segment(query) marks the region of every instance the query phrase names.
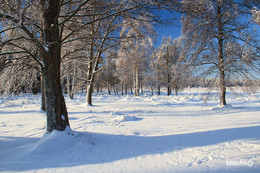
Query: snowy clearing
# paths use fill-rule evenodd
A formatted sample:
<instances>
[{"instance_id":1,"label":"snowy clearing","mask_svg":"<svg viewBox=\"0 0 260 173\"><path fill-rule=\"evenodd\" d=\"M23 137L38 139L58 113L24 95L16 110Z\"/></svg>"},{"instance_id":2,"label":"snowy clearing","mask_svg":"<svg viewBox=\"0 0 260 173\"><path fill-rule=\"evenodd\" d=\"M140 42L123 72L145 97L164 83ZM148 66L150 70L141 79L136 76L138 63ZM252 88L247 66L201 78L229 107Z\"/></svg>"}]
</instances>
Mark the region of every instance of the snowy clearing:
<instances>
[{"instance_id":1,"label":"snowy clearing","mask_svg":"<svg viewBox=\"0 0 260 173\"><path fill-rule=\"evenodd\" d=\"M102 94L94 94L93 102L94 106L86 106L85 101L85 94L77 94L73 100L66 99L67 106L72 130L68 129L64 132L55 131L49 135L45 135L45 114L40 109L40 96L26 95L0 99L0 172L7 172L125 172L219 172L260 172L260 92L249 94L241 92L234 94L228 91L227 100L229 105L225 107L219 107L218 94L214 94L210 97L208 103L203 103L205 90L198 88L189 88L177 96L152 96L148 94L140 97Z\"/></svg>"}]
</instances>

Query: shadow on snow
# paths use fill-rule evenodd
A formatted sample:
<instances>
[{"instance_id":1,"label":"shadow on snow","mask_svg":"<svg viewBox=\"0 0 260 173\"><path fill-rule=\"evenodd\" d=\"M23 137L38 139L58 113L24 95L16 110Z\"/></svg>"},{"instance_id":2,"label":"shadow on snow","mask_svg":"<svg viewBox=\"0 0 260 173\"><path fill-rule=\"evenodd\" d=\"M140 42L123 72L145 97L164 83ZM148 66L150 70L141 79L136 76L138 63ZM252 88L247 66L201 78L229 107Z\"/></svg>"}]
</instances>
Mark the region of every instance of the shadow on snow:
<instances>
[{"instance_id":1,"label":"shadow on snow","mask_svg":"<svg viewBox=\"0 0 260 173\"><path fill-rule=\"evenodd\" d=\"M64 132L58 132L62 135L55 136L46 140L46 136L40 139L34 138L10 137L0 137L0 171L24 171L38 169L51 168L68 167L85 165L107 163L124 159L129 159L135 157L176 151L192 147L202 147L235 140L248 139L260 140L260 126L253 126L251 127L244 127L200 132L162 136L145 137L141 136L114 135L108 134L76 132L71 131L75 134ZM18 153L15 155L9 155L8 153ZM2 157L6 155L6 159Z\"/></svg>"}]
</instances>

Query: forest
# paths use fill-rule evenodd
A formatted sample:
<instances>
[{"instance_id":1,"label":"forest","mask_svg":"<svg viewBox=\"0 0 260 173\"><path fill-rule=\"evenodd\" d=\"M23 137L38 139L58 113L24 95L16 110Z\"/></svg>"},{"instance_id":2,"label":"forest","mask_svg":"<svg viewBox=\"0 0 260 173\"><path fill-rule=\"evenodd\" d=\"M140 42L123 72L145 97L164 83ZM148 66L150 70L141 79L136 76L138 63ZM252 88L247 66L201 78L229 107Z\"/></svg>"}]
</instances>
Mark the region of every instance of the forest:
<instances>
[{"instance_id":1,"label":"forest","mask_svg":"<svg viewBox=\"0 0 260 173\"><path fill-rule=\"evenodd\" d=\"M201 0L193 1L189 0L175 1L164 0L160 1L147 0L141 1L130 1L118 0L112 1L84 0L80 1L68 0L13 1L3 0L1 4L0 18L1 40L0 51L1 61L0 72L1 78L0 89L1 95L31 92L35 94L41 91L42 97L42 110L46 111L48 127L46 131L63 130L69 125L66 106L63 93L68 94L71 99L76 92L86 92L86 101L88 105L92 105L92 93L105 90L109 93L133 94L138 96L148 89L153 93L160 94L162 88L166 88L169 96L173 91L176 96L183 88L196 86L213 87L219 88L220 96L220 105L226 105L226 89L236 85L245 87L252 91L259 86L259 35L259 1L241 1ZM181 14L182 34L179 38L164 37L159 47L154 47L154 41L157 36L153 26L174 24L175 19L160 16L160 11L165 11Z\"/></svg>"},{"instance_id":2,"label":"forest","mask_svg":"<svg viewBox=\"0 0 260 173\"><path fill-rule=\"evenodd\" d=\"M162 173L179 172L251 172L258 173L260 169L260 101L260 47L259 43L260 15L260 0L73 0L0 0L0 172L122 172L126 173L141 172L158 172ZM181 24L181 33L180 37L166 36L156 42L158 34L156 28L175 26Z\"/></svg>"}]
</instances>

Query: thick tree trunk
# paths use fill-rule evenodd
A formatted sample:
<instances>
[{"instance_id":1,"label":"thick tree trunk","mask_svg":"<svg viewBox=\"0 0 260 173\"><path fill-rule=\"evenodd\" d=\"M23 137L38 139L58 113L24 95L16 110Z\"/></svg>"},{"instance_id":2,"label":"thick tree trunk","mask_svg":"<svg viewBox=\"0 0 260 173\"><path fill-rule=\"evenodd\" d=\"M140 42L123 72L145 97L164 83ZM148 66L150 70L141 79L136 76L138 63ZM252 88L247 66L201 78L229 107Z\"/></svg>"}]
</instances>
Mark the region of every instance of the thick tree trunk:
<instances>
[{"instance_id":1,"label":"thick tree trunk","mask_svg":"<svg viewBox=\"0 0 260 173\"><path fill-rule=\"evenodd\" d=\"M44 66L43 70L44 76L45 101L46 105L47 129L47 132L52 132L53 130L57 130L61 131L65 130L69 123L67 111L64 98L62 94L62 91L60 77L61 50L58 22L59 10L60 0L41 0L41 5L43 12L43 22L44 30L43 28L44 38L44 45L46 50L43 54L43 60Z\"/></svg>"},{"instance_id":2,"label":"thick tree trunk","mask_svg":"<svg viewBox=\"0 0 260 173\"><path fill-rule=\"evenodd\" d=\"M53 67L47 67L46 73L44 78L45 94L46 111L47 119L47 130L48 132L52 132L53 130L57 130L61 131L65 130L67 126L69 126L68 116L64 98L62 94L62 91L60 81L60 72L53 69L57 69L59 68L57 62L56 65L52 64L53 65L49 64Z\"/></svg>"}]
</instances>

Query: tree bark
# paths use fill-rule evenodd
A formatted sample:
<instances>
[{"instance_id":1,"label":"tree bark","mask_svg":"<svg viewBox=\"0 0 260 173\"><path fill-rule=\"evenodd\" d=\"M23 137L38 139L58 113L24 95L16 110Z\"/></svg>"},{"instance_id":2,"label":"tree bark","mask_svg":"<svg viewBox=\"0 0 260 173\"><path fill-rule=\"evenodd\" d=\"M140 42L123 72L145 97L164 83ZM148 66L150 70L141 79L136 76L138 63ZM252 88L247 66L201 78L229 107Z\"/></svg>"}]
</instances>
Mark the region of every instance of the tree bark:
<instances>
[{"instance_id":1,"label":"tree bark","mask_svg":"<svg viewBox=\"0 0 260 173\"><path fill-rule=\"evenodd\" d=\"M220 4L218 4L218 10L217 8L218 16L218 56L219 62L218 67L219 65L220 82L220 93L221 91L220 100L220 104L221 106L225 106L226 104L226 89L225 72L224 62L223 49L223 41L224 43L223 34L222 24L221 17L222 19Z\"/></svg>"},{"instance_id":2,"label":"tree bark","mask_svg":"<svg viewBox=\"0 0 260 173\"><path fill-rule=\"evenodd\" d=\"M168 96L171 95L171 87L169 86L170 84L168 82L167 87L167 94Z\"/></svg>"},{"instance_id":3,"label":"tree bark","mask_svg":"<svg viewBox=\"0 0 260 173\"><path fill-rule=\"evenodd\" d=\"M45 96L44 81L44 75L42 72L41 77L41 109L42 111L46 111Z\"/></svg>"},{"instance_id":4,"label":"tree bark","mask_svg":"<svg viewBox=\"0 0 260 173\"><path fill-rule=\"evenodd\" d=\"M223 54L221 50L222 50L222 42L219 42L219 65L220 81L220 93L221 91L220 100L220 104L221 106L225 106L226 104L226 83L225 78L224 65L224 61Z\"/></svg>"},{"instance_id":5,"label":"tree bark","mask_svg":"<svg viewBox=\"0 0 260 173\"><path fill-rule=\"evenodd\" d=\"M92 62L89 62L88 70L87 79L89 83L87 85L87 92L86 101L89 106L92 106L92 99L93 85L92 70ZM92 58L91 59L92 61Z\"/></svg>"},{"instance_id":6,"label":"tree bark","mask_svg":"<svg viewBox=\"0 0 260 173\"><path fill-rule=\"evenodd\" d=\"M133 95L133 85L131 81L130 88L131 95Z\"/></svg>"},{"instance_id":7,"label":"tree bark","mask_svg":"<svg viewBox=\"0 0 260 173\"><path fill-rule=\"evenodd\" d=\"M158 88L157 93L159 96L161 93L160 88L160 84L158 84L157 87Z\"/></svg>"},{"instance_id":8,"label":"tree bark","mask_svg":"<svg viewBox=\"0 0 260 173\"><path fill-rule=\"evenodd\" d=\"M144 94L143 87L143 78L141 74L140 80L141 92L142 96Z\"/></svg>"},{"instance_id":9,"label":"tree bark","mask_svg":"<svg viewBox=\"0 0 260 173\"><path fill-rule=\"evenodd\" d=\"M92 106L92 95L94 83L93 68L94 52L94 38L92 37L91 39L89 60L88 67L87 78L88 82L87 87L87 92L86 101L89 106ZM94 22L91 26L91 29L93 35L95 31L95 24ZM94 21L94 17L93 15L93 19Z\"/></svg>"},{"instance_id":10,"label":"tree bark","mask_svg":"<svg viewBox=\"0 0 260 173\"><path fill-rule=\"evenodd\" d=\"M107 89L109 96L111 94L110 87L110 82L108 80L107 85Z\"/></svg>"},{"instance_id":11,"label":"tree bark","mask_svg":"<svg viewBox=\"0 0 260 173\"><path fill-rule=\"evenodd\" d=\"M134 74L134 78L135 86L134 84L135 88L134 87L135 91L135 93L134 91L135 96L139 96L140 94L139 93L140 87L139 83L140 85L139 80L139 75L138 70L135 70Z\"/></svg>"},{"instance_id":12,"label":"tree bark","mask_svg":"<svg viewBox=\"0 0 260 173\"><path fill-rule=\"evenodd\" d=\"M123 86L124 86L122 82L121 84L121 93L122 97L124 94L124 90Z\"/></svg>"},{"instance_id":13,"label":"tree bark","mask_svg":"<svg viewBox=\"0 0 260 173\"><path fill-rule=\"evenodd\" d=\"M92 96L93 88L93 84L94 80L93 82L92 71L93 71L92 68L93 70L92 63L93 57L93 53L91 50L90 57L90 61L88 66L88 70L87 79L89 83L87 85L87 92L86 101L88 105L92 106Z\"/></svg>"},{"instance_id":14,"label":"tree bark","mask_svg":"<svg viewBox=\"0 0 260 173\"><path fill-rule=\"evenodd\" d=\"M87 93L86 100L88 105L91 106L92 106L92 95L93 87L93 83L89 83L91 84L88 84L87 89Z\"/></svg>"},{"instance_id":15,"label":"tree bark","mask_svg":"<svg viewBox=\"0 0 260 173\"><path fill-rule=\"evenodd\" d=\"M127 95L127 89L128 87L126 83L125 88L125 95Z\"/></svg>"},{"instance_id":16,"label":"tree bark","mask_svg":"<svg viewBox=\"0 0 260 173\"><path fill-rule=\"evenodd\" d=\"M220 104L221 106L225 106L226 104L226 87L225 76L224 71L220 71L220 88L221 86L220 90L221 88Z\"/></svg>"},{"instance_id":17,"label":"tree bark","mask_svg":"<svg viewBox=\"0 0 260 173\"><path fill-rule=\"evenodd\" d=\"M170 67L169 67L170 65L169 60L170 59L169 55L170 57L168 48L167 46L167 57L166 64L167 78L167 94L168 96L171 95L171 85L170 87L171 83L170 85L171 81L171 73L170 75L171 71L170 73Z\"/></svg>"},{"instance_id":18,"label":"tree bark","mask_svg":"<svg viewBox=\"0 0 260 173\"><path fill-rule=\"evenodd\" d=\"M60 1L58 0L41 0L41 5L43 12L43 21L44 45L46 50L43 54L43 61L44 65L43 69L44 77L45 100L46 106L47 128L47 132L51 133L54 130L64 131L69 124L68 116L64 98L62 94L62 90L60 78L61 51L61 46L59 38L60 38L59 33L60 35L58 24L59 9Z\"/></svg>"}]
</instances>

